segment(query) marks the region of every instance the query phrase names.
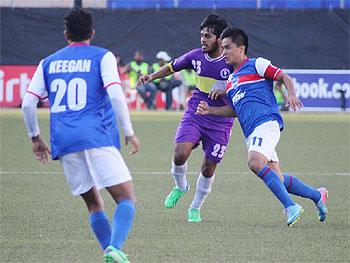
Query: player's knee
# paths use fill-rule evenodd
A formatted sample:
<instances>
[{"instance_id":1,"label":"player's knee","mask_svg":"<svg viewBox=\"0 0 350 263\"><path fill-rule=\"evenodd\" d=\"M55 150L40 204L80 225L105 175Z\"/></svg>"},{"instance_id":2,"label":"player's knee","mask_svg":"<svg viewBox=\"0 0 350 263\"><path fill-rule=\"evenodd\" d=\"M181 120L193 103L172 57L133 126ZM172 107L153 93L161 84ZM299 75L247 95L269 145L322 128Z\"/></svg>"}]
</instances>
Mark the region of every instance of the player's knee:
<instances>
[{"instance_id":1,"label":"player's knee","mask_svg":"<svg viewBox=\"0 0 350 263\"><path fill-rule=\"evenodd\" d=\"M214 171L216 170L211 170L205 169L207 170L202 170L202 175L207 178L210 178L214 176Z\"/></svg>"},{"instance_id":2,"label":"player's knee","mask_svg":"<svg viewBox=\"0 0 350 263\"><path fill-rule=\"evenodd\" d=\"M252 157L248 159L248 166L252 172L253 171L256 174L258 174L260 170L261 170L264 165L263 164L258 158L256 158Z\"/></svg>"},{"instance_id":3,"label":"player's knee","mask_svg":"<svg viewBox=\"0 0 350 263\"><path fill-rule=\"evenodd\" d=\"M135 196L136 195L131 194L133 195L129 195L121 196L117 199L117 204L118 204L123 201L126 200L130 201L132 203L136 206L137 202L137 200Z\"/></svg>"},{"instance_id":4,"label":"player's knee","mask_svg":"<svg viewBox=\"0 0 350 263\"><path fill-rule=\"evenodd\" d=\"M180 143L176 143L174 149L174 154L173 161L175 165L179 166L185 164L188 158L191 153L193 145L192 144Z\"/></svg>"},{"instance_id":5,"label":"player's knee","mask_svg":"<svg viewBox=\"0 0 350 263\"><path fill-rule=\"evenodd\" d=\"M207 178L211 178L214 174L216 167L216 163L209 160L207 160L203 163L201 171L203 176Z\"/></svg>"},{"instance_id":6,"label":"player's knee","mask_svg":"<svg viewBox=\"0 0 350 263\"><path fill-rule=\"evenodd\" d=\"M104 209L104 205L102 200L96 200L91 202L90 202L86 204L87 206L87 210L88 208L89 213L94 213L99 211L103 211Z\"/></svg>"},{"instance_id":7,"label":"player's knee","mask_svg":"<svg viewBox=\"0 0 350 263\"><path fill-rule=\"evenodd\" d=\"M125 191L120 191L116 193L113 193L113 199L117 202L115 203L119 203L124 200L128 200L136 204L137 200L135 195L133 191L129 190L123 190Z\"/></svg>"},{"instance_id":8,"label":"player's knee","mask_svg":"<svg viewBox=\"0 0 350 263\"><path fill-rule=\"evenodd\" d=\"M175 165L178 166L185 164L187 160L187 154L186 156L185 152L181 151L175 151L174 157L174 161L173 159Z\"/></svg>"}]
</instances>

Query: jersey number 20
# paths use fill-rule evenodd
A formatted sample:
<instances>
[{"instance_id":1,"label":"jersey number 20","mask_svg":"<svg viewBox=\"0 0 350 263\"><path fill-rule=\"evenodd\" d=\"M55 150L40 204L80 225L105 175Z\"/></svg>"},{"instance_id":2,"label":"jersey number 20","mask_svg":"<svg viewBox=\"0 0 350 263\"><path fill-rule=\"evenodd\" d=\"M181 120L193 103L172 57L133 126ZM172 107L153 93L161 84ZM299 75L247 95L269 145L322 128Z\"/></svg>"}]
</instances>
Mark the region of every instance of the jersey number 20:
<instances>
[{"instance_id":1,"label":"jersey number 20","mask_svg":"<svg viewBox=\"0 0 350 263\"><path fill-rule=\"evenodd\" d=\"M55 97L54 102L51 107L51 113L57 113L61 112L66 111L68 106L69 110L77 111L82 109L86 106L87 100L87 84L85 80L81 78L74 78L69 81L68 85L64 79L56 79L51 83L50 87L50 91L56 93ZM62 100L65 95L67 95L67 105L61 105Z\"/></svg>"}]
</instances>

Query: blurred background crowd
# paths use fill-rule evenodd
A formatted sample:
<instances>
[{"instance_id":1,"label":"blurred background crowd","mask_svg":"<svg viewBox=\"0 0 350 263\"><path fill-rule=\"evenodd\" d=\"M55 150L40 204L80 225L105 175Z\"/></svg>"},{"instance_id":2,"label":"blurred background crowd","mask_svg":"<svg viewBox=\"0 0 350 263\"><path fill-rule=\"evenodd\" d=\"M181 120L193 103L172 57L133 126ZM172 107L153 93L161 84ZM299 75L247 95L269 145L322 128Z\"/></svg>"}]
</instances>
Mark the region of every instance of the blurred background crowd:
<instances>
[{"instance_id":1,"label":"blurred background crowd","mask_svg":"<svg viewBox=\"0 0 350 263\"><path fill-rule=\"evenodd\" d=\"M244 29L250 37L249 57L261 56L268 58L283 69L294 69L288 73L294 78L298 94L306 107L315 110L329 110L348 109L347 102L350 97L350 57L349 53L350 47L349 14L350 0L178 0L4 0L0 1L1 17L0 44L1 48L0 65L0 107L18 107L35 68L41 59L66 44L62 32L62 18L69 9L75 6L91 9L95 17L96 36L93 43L111 50L116 56L120 78L130 109L182 110L186 108L186 102L196 84L196 73L191 70L184 70L160 80L154 81L145 85L137 86L137 80L141 75L150 74L179 56L199 46L199 22L210 13L217 13L227 19L230 25ZM275 83L275 95L281 110L288 110L285 104L286 91L282 83Z\"/></svg>"}]
</instances>

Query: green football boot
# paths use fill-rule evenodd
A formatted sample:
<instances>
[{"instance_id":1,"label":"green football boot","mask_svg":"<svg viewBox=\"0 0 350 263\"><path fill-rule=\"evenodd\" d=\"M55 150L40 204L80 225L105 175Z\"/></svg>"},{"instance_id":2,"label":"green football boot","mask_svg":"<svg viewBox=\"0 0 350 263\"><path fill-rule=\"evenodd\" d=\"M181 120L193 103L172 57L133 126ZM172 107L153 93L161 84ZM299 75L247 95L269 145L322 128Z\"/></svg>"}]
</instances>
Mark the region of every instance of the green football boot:
<instances>
[{"instance_id":1,"label":"green football boot","mask_svg":"<svg viewBox=\"0 0 350 263\"><path fill-rule=\"evenodd\" d=\"M105 251L104 256L104 262L107 263L130 263L130 261L128 259L126 254L120 250L119 250L112 246L108 246Z\"/></svg>"},{"instance_id":2,"label":"green football boot","mask_svg":"<svg viewBox=\"0 0 350 263\"><path fill-rule=\"evenodd\" d=\"M170 194L167 196L164 203L166 208L173 208L178 201L189 189L189 184L186 189L183 191L181 191L178 187L174 187Z\"/></svg>"},{"instance_id":3,"label":"green football boot","mask_svg":"<svg viewBox=\"0 0 350 263\"><path fill-rule=\"evenodd\" d=\"M200 209L192 208L191 207L188 211L188 222L201 222L200 211Z\"/></svg>"}]
</instances>

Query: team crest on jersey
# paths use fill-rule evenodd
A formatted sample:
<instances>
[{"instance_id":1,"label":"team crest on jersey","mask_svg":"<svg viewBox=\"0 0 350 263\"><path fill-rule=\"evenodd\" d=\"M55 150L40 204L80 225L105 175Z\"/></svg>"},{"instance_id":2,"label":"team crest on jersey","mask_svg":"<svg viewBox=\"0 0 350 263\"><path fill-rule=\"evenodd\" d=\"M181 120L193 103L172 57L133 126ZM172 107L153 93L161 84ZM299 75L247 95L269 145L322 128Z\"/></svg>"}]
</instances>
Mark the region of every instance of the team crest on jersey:
<instances>
[{"instance_id":1,"label":"team crest on jersey","mask_svg":"<svg viewBox=\"0 0 350 263\"><path fill-rule=\"evenodd\" d=\"M225 79L229 79L228 78L230 74L230 73L229 69L225 68L220 71L220 76Z\"/></svg>"}]
</instances>

